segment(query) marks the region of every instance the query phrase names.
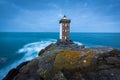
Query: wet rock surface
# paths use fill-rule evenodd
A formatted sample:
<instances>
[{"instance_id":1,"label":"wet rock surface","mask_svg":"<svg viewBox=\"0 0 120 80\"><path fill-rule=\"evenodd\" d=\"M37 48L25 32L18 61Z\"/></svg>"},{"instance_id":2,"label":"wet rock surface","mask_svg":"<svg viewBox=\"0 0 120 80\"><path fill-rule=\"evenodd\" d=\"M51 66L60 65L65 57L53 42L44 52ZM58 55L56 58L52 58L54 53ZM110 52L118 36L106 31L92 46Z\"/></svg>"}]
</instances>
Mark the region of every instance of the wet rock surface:
<instances>
[{"instance_id":1,"label":"wet rock surface","mask_svg":"<svg viewBox=\"0 0 120 80\"><path fill-rule=\"evenodd\" d=\"M72 42L66 43L64 44L58 41L57 43L48 45L46 48L41 50L36 58L32 59L30 62L23 66L23 64L19 65L16 69L12 69L8 74L3 80L116 80L120 80L120 51L116 49L108 47L97 47L85 48L85 46L83 45L79 45ZM11 76L11 79L10 78Z\"/></svg>"},{"instance_id":2,"label":"wet rock surface","mask_svg":"<svg viewBox=\"0 0 120 80\"><path fill-rule=\"evenodd\" d=\"M21 63L20 65L15 68L11 69L8 73L3 79L4 80L13 80L16 75L19 74L19 70L24 66L30 62L28 61Z\"/></svg>"}]
</instances>

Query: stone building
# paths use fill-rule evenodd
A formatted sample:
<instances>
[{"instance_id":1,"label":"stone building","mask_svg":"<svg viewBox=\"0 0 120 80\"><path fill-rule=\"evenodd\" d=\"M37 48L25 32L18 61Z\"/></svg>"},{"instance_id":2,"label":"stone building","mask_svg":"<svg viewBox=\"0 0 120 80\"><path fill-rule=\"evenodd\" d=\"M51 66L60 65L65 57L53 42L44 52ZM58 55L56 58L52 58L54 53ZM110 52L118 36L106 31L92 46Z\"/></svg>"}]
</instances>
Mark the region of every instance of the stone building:
<instances>
[{"instance_id":1,"label":"stone building","mask_svg":"<svg viewBox=\"0 0 120 80\"><path fill-rule=\"evenodd\" d=\"M66 16L65 16L59 21L60 25L60 41L63 42L69 42L70 40L70 24L71 20L66 18Z\"/></svg>"}]
</instances>

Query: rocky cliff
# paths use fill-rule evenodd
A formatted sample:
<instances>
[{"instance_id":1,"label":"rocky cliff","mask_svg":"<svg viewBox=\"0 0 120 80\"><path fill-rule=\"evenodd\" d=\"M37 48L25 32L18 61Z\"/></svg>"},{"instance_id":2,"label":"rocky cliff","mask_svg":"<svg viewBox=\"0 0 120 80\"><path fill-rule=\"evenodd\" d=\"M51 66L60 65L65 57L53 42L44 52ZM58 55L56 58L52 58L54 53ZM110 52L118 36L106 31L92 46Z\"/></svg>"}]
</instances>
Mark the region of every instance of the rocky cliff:
<instances>
[{"instance_id":1,"label":"rocky cliff","mask_svg":"<svg viewBox=\"0 0 120 80\"><path fill-rule=\"evenodd\" d=\"M85 46L83 45L79 45L72 42L69 44L64 44L57 42L58 43L48 45L45 49L43 49L39 52L38 57L35 58L30 61L20 64L17 68L13 69L10 71L9 72L3 80L120 80L120 51L116 49L108 47L97 47L85 48Z\"/></svg>"}]
</instances>

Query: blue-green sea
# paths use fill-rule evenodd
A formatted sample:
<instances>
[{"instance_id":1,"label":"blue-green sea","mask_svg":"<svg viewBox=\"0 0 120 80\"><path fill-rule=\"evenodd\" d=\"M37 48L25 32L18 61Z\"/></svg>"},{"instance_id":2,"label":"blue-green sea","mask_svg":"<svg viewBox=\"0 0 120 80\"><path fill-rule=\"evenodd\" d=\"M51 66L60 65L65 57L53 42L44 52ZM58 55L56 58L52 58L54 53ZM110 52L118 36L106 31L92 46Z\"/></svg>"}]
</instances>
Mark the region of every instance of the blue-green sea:
<instances>
[{"instance_id":1,"label":"blue-green sea","mask_svg":"<svg viewBox=\"0 0 120 80\"><path fill-rule=\"evenodd\" d=\"M55 43L59 37L59 33L55 32L0 32L0 80L6 75L9 70L15 67L22 62L33 59L35 57L37 57L38 53L41 49L45 47L51 43ZM113 47L119 49L120 49L120 33L76 33L72 32L70 36L71 40L72 40L79 44L83 44L87 47L96 46L106 46Z\"/></svg>"}]
</instances>

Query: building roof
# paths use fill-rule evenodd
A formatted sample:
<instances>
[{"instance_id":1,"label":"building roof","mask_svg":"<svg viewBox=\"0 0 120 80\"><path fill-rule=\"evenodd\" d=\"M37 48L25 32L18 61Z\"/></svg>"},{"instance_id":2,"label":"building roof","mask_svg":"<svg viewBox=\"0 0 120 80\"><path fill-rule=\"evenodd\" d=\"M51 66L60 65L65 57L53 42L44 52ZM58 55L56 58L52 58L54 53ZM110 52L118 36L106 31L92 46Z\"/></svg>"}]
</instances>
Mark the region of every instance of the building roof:
<instances>
[{"instance_id":1,"label":"building roof","mask_svg":"<svg viewBox=\"0 0 120 80\"><path fill-rule=\"evenodd\" d=\"M59 22L60 23L70 23L72 21L69 19L67 19L65 15L64 16Z\"/></svg>"}]
</instances>

